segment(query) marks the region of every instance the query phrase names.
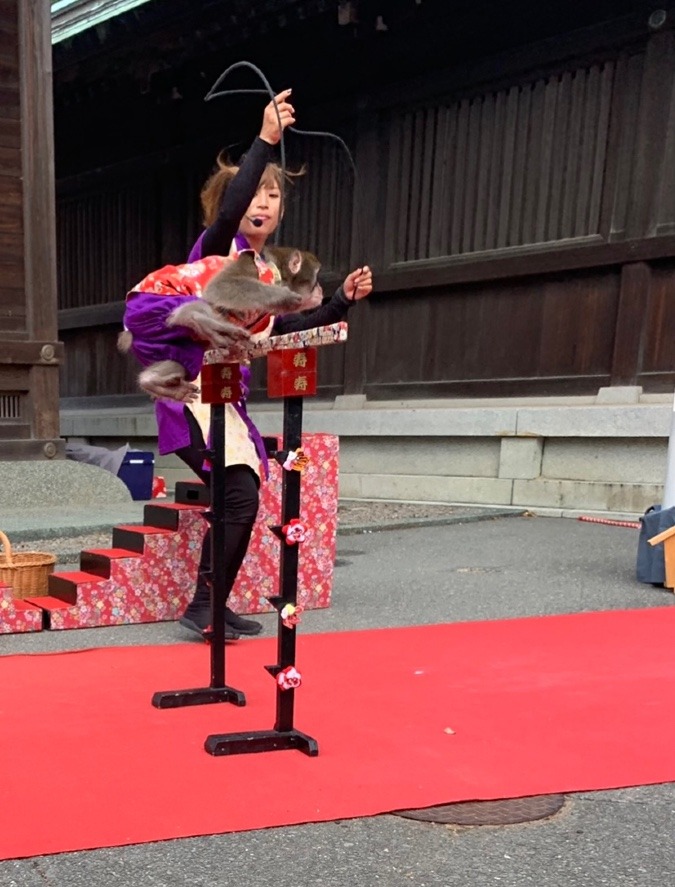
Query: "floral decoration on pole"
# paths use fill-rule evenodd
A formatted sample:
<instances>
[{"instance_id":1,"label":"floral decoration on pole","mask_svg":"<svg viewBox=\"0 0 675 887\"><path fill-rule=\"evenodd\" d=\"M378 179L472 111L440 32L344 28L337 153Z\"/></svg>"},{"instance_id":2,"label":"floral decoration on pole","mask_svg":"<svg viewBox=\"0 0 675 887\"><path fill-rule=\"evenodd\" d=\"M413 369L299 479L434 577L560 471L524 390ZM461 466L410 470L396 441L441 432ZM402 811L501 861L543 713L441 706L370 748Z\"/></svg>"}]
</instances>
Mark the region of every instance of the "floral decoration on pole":
<instances>
[{"instance_id":1,"label":"floral decoration on pole","mask_svg":"<svg viewBox=\"0 0 675 887\"><path fill-rule=\"evenodd\" d=\"M289 545L297 544L305 541L309 538L310 532L307 526L298 518L294 518L281 528L282 533L285 537L285 541Z\"/></svg>"},{"instance_id":2,"label":"floral decoration on pole","mask_svg":"<svg viewBox=\"0 0 675 887\"><path fill-rule=\"evenodd\" d=\"M276 681L281 690L286 690L299 688L302 683L302 677L301 675L294 666L288 666L276 675Z\"/></svg>"},{"instance_id":3,"label":"floral decoration on pole","mask_svg":"<svg viewBox=\"0 0 675 887\"><path fill-rule=\"evenodd\" d=\"M280 610L280 615L283 625L287 628L293 628L299 624L301 620L300 617L304 610L303 606L288 603Z\"/></svg>"},{"instance_id":4,"label":"floral decoration on pole","mask_svg":"<svg viewBox=\"0 0 675 887\"><path fill-rule=\"evenodd\" d=\"M301 472L309 465L310 461L309 457L304 452L302 449L298 449L289 451L282 466L287 471L293 470Z\"/></svg>"}]
</instances>

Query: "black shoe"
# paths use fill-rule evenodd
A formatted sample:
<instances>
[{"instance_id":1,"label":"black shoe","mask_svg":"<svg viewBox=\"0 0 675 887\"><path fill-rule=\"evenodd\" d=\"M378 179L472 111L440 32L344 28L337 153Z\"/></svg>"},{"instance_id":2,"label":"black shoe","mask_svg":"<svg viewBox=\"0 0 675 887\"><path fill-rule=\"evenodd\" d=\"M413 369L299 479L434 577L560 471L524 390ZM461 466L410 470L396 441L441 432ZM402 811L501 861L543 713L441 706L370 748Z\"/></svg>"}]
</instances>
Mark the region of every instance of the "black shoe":
<instances>
[{"instance_id":1,"label":"black shoe","mask_svg":"<svg viewBox=\"0 0 675 887\"><path fill-rule=\"evenodd\" d=\"M190 614L187 612L178 620L180 625L192 632L197 634L204 638L212 635L212 631L210 621L210 612L204 616L201 612ZM226 624L225 629L225 640L238 640L240 635Z\"/></svg>"},{"instance_id":2,"label":"black shoe","mask_svg":"<svg viewBox=\"0 0 675 887\"><path fill-rule=\"evenodd\" d=\"M256 635L260 633L263 627L261 623L250 619L246 619L233 612L229 607L225 607L225 613L226 631L229 629L241 635Z\"/></svg>"}]
</instances>

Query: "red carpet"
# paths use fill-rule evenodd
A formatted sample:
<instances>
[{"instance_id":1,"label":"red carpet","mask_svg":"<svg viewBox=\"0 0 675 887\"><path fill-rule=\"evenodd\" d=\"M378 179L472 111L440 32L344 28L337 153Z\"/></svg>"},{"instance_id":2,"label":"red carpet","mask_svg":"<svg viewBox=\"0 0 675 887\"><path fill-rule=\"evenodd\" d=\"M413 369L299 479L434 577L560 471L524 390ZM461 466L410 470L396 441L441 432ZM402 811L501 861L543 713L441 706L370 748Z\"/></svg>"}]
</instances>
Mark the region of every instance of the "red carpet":
<instances>
[{"instance_id":1,"label":"red carpet","mask_svg":"<svg viewBox=\"0 0 675 887\"><path fill-rule=\"evenodd\" d=\"M0 859L358 816L469 799L490 799L674 781L675 773L675 608L640 610L300 637L300 668L306 680L296 696L296 726L319 740L320 756L312 759L294 751L214 758L202 751L208 733L271 728L274 711L273 680L261 667L274 661L275 640L245 641L228 651L228 681L247 692L246 708L224 705L163 711L150 707L152 692L207 684L208 647L200 645L99 649L77 653L0 657L0 761Z\"/></svg>"}]
</instances>

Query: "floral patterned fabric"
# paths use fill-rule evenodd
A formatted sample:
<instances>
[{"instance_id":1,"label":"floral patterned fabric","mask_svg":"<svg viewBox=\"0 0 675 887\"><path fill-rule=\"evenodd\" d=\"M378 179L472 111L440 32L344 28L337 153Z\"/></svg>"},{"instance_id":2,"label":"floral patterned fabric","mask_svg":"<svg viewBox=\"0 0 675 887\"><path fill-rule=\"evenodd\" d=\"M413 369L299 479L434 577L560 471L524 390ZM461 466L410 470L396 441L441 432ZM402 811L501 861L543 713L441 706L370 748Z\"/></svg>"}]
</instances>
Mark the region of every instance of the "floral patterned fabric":
<instances>
[{"instance_id":1,"label":"floral patterned fabric","mask_svg":"<svg viewBox=\"0 0 675 887\"><path fill-rule=\"evenodd\" d=\"M35 606L22 600L13 599L11 588L0 582L0 634L7 633L18 633L38 631L42 630L42 610Z\"/></svg>"},{"instance_id":2,"label":"floral patterned fabric","mask_svg":"<svg viewBox=\"0 0 675 887\"><path fill-rule=\"evenodd\" d=\"M68 587L68 593L51 588L49 599L32 598L29 602L12 601L10 589L0 589L0 633L41 629L41 608L49 611L50 626L52 630L174 620L180 616L193 594L202 541L206 526L201 507L166 503L154 506L174 511L178 530L168 530L155 527L128 527L130 531L142 533L144 540L143 554L112 548L97 552L110 560L110 578L104 579L83 571L56 574L61 588ZM336 547L338 496L338 437L324 434L303 434L302 447L311 460L302 475L301 520L311 531L310 539L302 543L299 554L298 605L306 610L328 607L330 603ZM268 483L262 486L260 508L247 554L228 602L238 613L259 613L275 610L266 599L279 594L279 553L282 543L270 528L281 523L281 492L284 469L277 465ZM27 616L18 614L17 607L30 609ZM53 600L59 594L64 600Z\"/></svg>"},{"instance_id":3,"label":"floral patterned fabric","mask_svg":"<svg viewBox=\"0 0 675 887\"><path fill-rule=\"evenodd\" d=\"M213 277L238 258L240 253L235 251L229 256L209 256L194 262L176 266L168 265L149 274L131 289L130 294L138 292L151 293L162 296L171 296L180 295L202 297L204 290ZM276 279L274 269L263 261L258 255L254 254L259 280L266 284L274 284Z\"/></svg>"},{"instance_id":4,"label":"floral patterned fabric","mask_svg":"<svg viewBox=\"0 0 675 887\"><path fill-rule=\"evenodd\" d=\"M199 373L204 353L204 345L193 339L185 328L167 326L167 317L181 304L202 297L205 288L212 278L239 257L241 251L233 251L230 256L210 256L194 262L177 266L169 265L152 272L132 288L127 297L125 326L133 335L132 350L143 367L161 360L175 360L187 369L189 378L199 383ZM260 437L246 417L245 398L238 405L228 407L226 429L226 464L246 464L260 476L266 475L266 461ZM164 455L190 445L189 428L184 413L184 403L160 400L155 405L158 430L158 446L160 454ZM206 441L208 437L210 410L208 406L196 403L187 406L196 417ZM254 254L259 280L266 284L276 283L278 276L277 269L266 264L258 255ZM263 315L253 329L260 336L268 335L273 322L272 315Z\"/></svg>"}]
</instances>

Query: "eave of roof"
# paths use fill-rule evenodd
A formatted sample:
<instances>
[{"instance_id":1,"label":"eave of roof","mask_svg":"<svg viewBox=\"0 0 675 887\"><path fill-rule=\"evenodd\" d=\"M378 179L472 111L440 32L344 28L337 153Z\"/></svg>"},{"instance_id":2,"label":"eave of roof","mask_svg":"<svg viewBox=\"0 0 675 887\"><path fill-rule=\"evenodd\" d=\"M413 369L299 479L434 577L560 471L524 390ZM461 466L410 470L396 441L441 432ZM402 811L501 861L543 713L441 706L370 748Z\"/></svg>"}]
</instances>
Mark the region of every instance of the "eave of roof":
<instances>
[{"instance_id":1,"label":"eave of roof","mask_svg":"<svg viewBox=\"0 0 675 887\"><path fill-rule=\"evenodd\" d=\"M74 36L81 32L93 27L150 1L148 0L52 0L51 5L52 35L52 43L55 44Z\"/></svg>"}]
</instances>

